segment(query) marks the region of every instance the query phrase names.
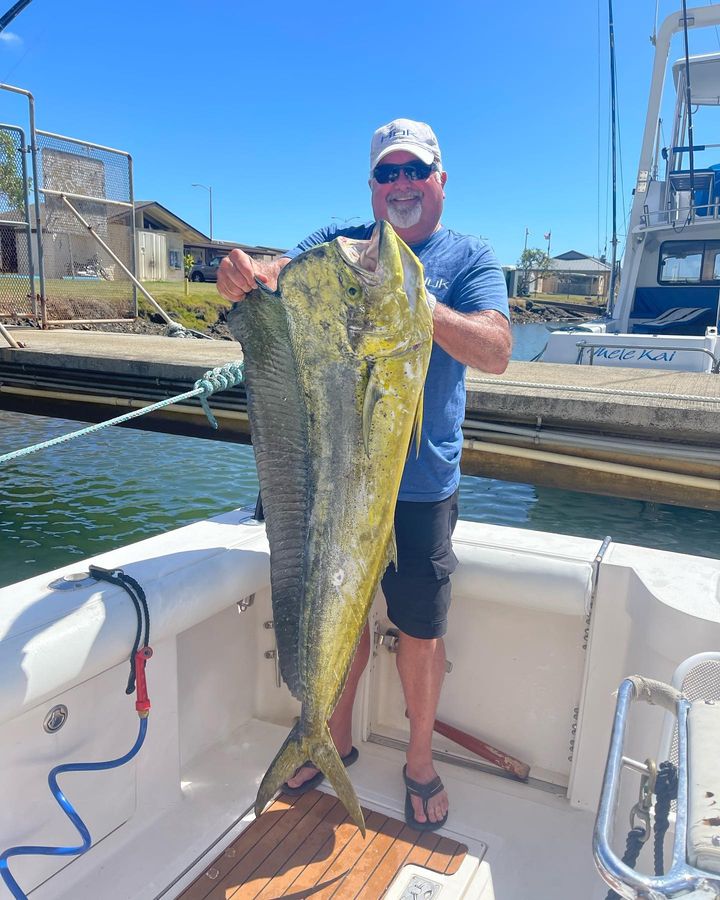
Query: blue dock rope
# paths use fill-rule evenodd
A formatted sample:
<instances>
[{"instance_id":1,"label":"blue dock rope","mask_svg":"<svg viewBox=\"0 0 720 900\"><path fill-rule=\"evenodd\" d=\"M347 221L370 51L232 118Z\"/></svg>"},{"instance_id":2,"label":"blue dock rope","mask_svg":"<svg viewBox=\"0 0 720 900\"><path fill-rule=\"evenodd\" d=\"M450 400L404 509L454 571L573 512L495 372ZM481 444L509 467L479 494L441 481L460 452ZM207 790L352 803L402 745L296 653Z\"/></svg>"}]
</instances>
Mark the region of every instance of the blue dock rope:
<instances>
[{"instance_id":1,"label":"blue dock rope","mask_svg":"<svg viewBox=\"0 0 720 900\"><path fill-rule=\"evenodd\" d=\"M179 402L197 397L212 427L217 430L218 424L208 404L208 398L214 393L234 387L241 383L244 377L243 361L236 361L208 371L196 381L192 390L166 399L101 423L97 423L82 429L15 451L0 456L0 464L8 462L98 431L107 427L122 424L130 420Z\"/></svg>"}]
</instances>

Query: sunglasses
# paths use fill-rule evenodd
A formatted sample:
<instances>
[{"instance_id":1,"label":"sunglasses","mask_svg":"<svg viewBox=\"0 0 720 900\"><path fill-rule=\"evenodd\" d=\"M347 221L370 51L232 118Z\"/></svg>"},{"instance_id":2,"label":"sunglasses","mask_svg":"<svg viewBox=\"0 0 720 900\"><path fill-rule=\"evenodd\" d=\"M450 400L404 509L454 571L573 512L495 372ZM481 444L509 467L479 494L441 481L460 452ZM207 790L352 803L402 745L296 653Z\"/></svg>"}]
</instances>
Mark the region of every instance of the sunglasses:
<instances>
[{"instance_id":1,"label":"sunglasses","mask_svg":"<svg viewBox=\"0 0 720 900\"><path fill-rule=\"evenodd\" d=\"M386 184L395 182L399 178L401 171L409 181L424 181L428 179L432 172L438 170L435 164L427 165L420 162L413 163L393 164L378 164L373 171L373 177L379 184Z\"/></svg>"}]
</instances>

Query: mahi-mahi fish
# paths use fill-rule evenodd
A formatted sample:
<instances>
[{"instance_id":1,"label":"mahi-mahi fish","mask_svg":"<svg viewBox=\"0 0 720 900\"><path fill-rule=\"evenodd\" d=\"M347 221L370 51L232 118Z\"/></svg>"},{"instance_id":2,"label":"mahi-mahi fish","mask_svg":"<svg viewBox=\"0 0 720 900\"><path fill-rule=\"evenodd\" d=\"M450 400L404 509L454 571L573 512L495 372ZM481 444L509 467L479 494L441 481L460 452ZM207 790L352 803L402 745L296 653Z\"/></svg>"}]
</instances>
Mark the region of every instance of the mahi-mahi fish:
<instances>
[{"instance_id":1,"label":"mahi-mahi fish","mask_svg":"<svg viewBox=\"0 0 720 900\"><path fill-rule=\"evenodd\" d=\"M301 715L262 779L254 808L258 815L283 783L307 760L324 773L352 819L364 833L364 814L326 724L341 694L381 576L396 555L393 520L401 476L410 445L420 441L423 388L432 345L432 313L425 293L422 265L386 222L379 222L370 241L355 241L340 237L300 254L281 271L276 292L260 285L228 315L228 325L243 347L250 424L270 549L272 604L281 675L301 705Z\"/></svg>"}]
</instances>

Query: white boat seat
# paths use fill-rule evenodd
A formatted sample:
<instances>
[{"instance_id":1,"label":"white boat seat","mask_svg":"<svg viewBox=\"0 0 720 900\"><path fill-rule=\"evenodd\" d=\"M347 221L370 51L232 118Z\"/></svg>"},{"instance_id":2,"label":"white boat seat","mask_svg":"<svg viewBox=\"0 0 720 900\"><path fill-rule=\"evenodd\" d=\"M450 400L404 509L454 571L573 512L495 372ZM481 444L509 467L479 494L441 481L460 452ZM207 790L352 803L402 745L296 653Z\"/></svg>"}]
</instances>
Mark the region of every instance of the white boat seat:
<instances>
[{"instance_id":1,"label":"white boat seat","mask_svg":"<svg viewBox=\"0 0 720 900\"><path fill-rule=\"evenodd\" d=\"M676 668L671 681L672 687L679 691L690 701L701 699L720 701L720 651L710 651L693 655L685 660ZM658 761L668 760L677 766L678 758L677 720L673 712L666 712L658 753Z\"/></svg>"},{"instance_id":2,"label":"white boat seat","mask_svg":"<svg viewBox=\"0 0 720 900\"><path fill-rule=\"evenodd\" d=\"M715 841L720 835L720 810L718 806L720 795L720 767L718 763L718 748L720 744L720 704L710 700L693 701L688 714L688 765L687 859L691 866L720 876L720 841Z\"/></svg>"}]
</instances>

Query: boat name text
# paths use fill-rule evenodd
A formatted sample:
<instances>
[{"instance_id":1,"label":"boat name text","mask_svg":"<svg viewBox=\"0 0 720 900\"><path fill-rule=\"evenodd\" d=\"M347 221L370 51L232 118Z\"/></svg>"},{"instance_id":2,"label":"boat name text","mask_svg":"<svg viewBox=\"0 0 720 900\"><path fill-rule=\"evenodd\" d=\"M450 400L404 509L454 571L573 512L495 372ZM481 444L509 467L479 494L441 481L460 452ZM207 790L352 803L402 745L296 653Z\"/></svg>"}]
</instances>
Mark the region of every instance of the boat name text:
<instances>
[{"instance_id":1,"label":"boat name text","mask_svg":"<svg viewBox=\"0 0 720 900\"><path fill-rule=\"evenodd\" d=\"M594 348L594 358L600 358L611 359L623 361L628 360L647 360L653 362L671 362L676 355L676 351L666 351L647 349L612 348L604 346Z\"/></svg>"}]
</instances>

